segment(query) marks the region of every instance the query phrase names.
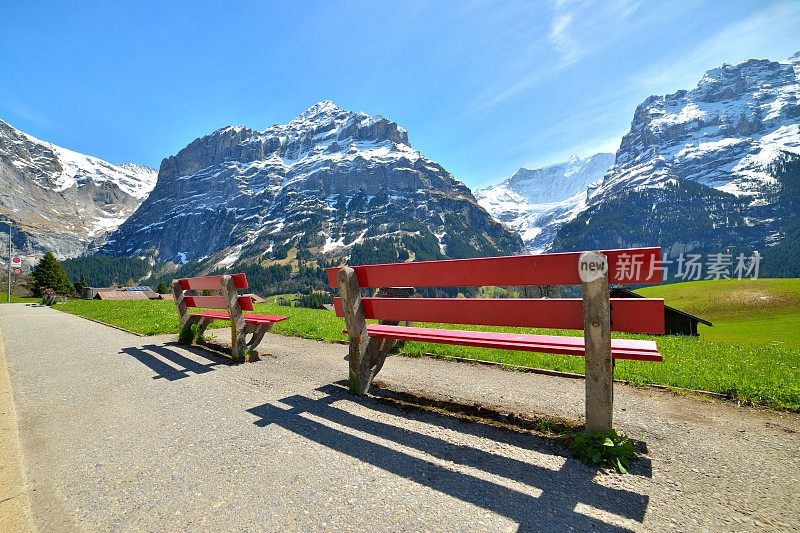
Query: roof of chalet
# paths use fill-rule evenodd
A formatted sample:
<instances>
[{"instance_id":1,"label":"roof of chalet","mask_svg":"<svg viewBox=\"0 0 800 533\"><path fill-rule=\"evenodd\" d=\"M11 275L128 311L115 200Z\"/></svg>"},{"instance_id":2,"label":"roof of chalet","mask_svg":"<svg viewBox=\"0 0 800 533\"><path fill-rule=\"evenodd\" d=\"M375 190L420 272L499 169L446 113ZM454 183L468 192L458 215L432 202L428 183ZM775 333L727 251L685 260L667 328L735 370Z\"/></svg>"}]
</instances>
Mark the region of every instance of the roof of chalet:
<instances>
[{"instance_id":1,"label":"roof of chalet","mask_svg":"<svg viewBox=\"0 0 800 533\"><path fill-rule=\"evenodd\" d=\"M102 300L149 300L148 296L145 292L137 291L125 291L113 290L111 291L98 291L94 298Z\"/></svg>"}]
</instances>

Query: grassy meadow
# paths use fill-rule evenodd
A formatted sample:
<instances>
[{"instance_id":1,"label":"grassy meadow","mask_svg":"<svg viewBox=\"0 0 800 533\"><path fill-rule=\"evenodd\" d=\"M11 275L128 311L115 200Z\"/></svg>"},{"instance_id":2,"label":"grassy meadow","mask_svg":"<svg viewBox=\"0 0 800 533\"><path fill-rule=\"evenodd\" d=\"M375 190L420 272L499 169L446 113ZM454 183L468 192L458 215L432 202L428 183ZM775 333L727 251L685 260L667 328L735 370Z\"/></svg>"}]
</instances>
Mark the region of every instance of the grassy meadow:
<instances>
[{"instance_id":1,"label":"grassy meadow","mask_svg":"<svg viewBox=\"0 0 800 533\"><path fill-rule=\"evenodd\" d=\"M665 358L662 364L618 360L614 376L638 384L655 384L714 392L738 401L800 411L800 279L763 279L765 280L703 281L654 287L638 291L652 297L664 297L668 304L695 314L714 323L713 327L702 326L700 338L673 336L614 335L621 337L654 339ZM56 305L57 309L146 335L176 333L179 325L172 301L97 301L73 300ZM519 366L583 373L585 361L578 357L411 342L402 345L402 352L411 356L430 353L445 357L462 357ZM255 305L257 313L287 315L290 319L275 325L274 333L332 342L347 339L342 333L344 322L329 311L279 306L269 302ZM533 332L520 328L506 328L465 326L488 331ZM580 331L535 330L547 334L582 335Z\"/></svg>"},{"instance_id":2,"label":"grassy meadow","mask_svg":"<svg viewBox=\"0 0 800 533\"><path fill-rule=\"evenodd\" d=\"M635 291L645 296L664 298L667 304L705 319L713 323L713 328L700 324L699 331L702 339L733 343L762 344L793 348L800 348L800 278L775 279L699 281L643 288Z\"/></svg>"},{"instance_id":3,"label":"grassy meadow","mask_svg":"<svg viewBox=\"0 0 800 533\"><path fill-rule=\"evenodd\" d=\"M39 298L35 298L21 297L12 295L10 303L37 303L42 300ZM4 292L0 298L0 303L7 303L7 296Z\"/></svg>"}]
</instances>

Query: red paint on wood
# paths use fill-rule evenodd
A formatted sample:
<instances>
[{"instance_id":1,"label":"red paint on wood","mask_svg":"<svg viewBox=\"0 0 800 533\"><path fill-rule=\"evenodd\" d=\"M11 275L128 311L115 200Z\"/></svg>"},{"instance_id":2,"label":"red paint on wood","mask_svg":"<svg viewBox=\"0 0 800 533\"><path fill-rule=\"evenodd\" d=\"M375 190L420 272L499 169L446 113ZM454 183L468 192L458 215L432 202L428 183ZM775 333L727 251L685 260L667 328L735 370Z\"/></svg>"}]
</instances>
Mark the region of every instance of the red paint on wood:
<instances>
[{"instance_id":1,"label":"red paint on wood","mask_svg":"<svg viewBox=\"0 0 800 533\"><path fill-rule=\"evenodd\" d=\"M433 261L357 266L353 267L356 272L359 286L363 288L375 288L399 286L419 287L541 285L568 285L581 283L578 268L579 258L582 252L563 253ZM660 248L643 248L601 251L609 260L609 283L642 284L659 284L662 280L662 272L658 268L661 255ZM329 285L333 288L338 287L337 273L340 267L326 269Z\"/></svg>"},{"instance_id":2,"label":"red paint on wood","mask_svg":"<svg viewBox=\"0 0 800 533\"><path fill-rule=\"evenodd\" d=\"M179 279L180 286L184 290L221 290L222 276L209 276L190 278L185 278ZM242 273L238 273L232 275L236 289L244 289L248 288L246 274Z\"/></svg>"},{"instance_id":3,"label":"red paint on wood","mask_svg":"<svg viewBox=\"0 0 800 533\"><path fill-rule=\"evenodd\" d=\"M584 326L582 299L474 299L452 298L377 298L367 297L361 299L365 318L398 321L542 328L571 329L583 330ZM611 299L611 331L636 333L663 334L665 330L664 317L664 303L662 299ZM334 298L334 307L338 317L344 315L340 298Z\"/></svg>"},{"instance_id":4,"label":"red paint on wood","mask_svg":"<svg viewBox=\"0 0 800 533\"><path fill-rule=\"evenodd\" d=\"M565 355L584 356L585 352L583 337L570 337L450 330L409 327L400 326L368 325L367 332L370 337L412 341L428 342L478 347L549 353ZM652 341L621 339L612 339L611 344L612 356L616 359L622 359L655 362L660 362L664 359L657 349L656 343Z\"/></svg>"},{"instance_id":5,"label":"red paint on wood","mask_svg":"<svg viewBox=\"0 0 800 533\"><path fill-rule=\"evenodd\" d=\"M287 316L269 315L247 314L242 314L245 323L276 323L287 319ZM218 312L208 311L210 312L192 313L191 316L198 316L208 318L223 320L229 320L230 318L228 312Z\"/></svg>"},{"instance_id":6,"label":"red paint on wood","mask_svg":"<svg viewBox=\"0 0 800 533\"><path fill-rule=\"evenodd\" d=\"M222 308L227 309L228 305L226 299L222 296L186 296L184 301L188 307L213 308ZM252 298L248 296L239 296L238 298L239 304L243 311L250 311L254 310Z\"/></svg>"}]
</instances>

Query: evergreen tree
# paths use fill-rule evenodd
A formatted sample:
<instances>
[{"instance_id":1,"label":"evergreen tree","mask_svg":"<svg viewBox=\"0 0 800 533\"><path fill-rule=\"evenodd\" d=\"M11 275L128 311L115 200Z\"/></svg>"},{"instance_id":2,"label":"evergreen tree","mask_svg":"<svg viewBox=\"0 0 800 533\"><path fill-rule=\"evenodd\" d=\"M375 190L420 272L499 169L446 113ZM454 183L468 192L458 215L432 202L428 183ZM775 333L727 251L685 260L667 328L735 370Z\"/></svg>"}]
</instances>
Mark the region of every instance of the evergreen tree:
<instances>
[{"instance_id":1,"label":"evergreen tree","mask_svg":"<svg viewBox=\"0 0 800 533\"><path fill-rule=\"evenodd\" d=\"M87 286L88 282L87 282L85 274L81 273L81 275L79 281L74 284L74 289L75 293L79 296L81 296L84 288Z\"/></svg>"},{"instance_id":2,"label":"evergreen tree","mask_svg":"<svg viewBox=\"0 0 800 533\"><path fill-rule=\"evenodd\" d=\"M165 294L169 292L169 290L165 282L161 281L162 282L159 282L157 287L156 292L160 294Z\"/></svg>"},{"instance_id":3,"label":"evergreen tree","mask_svg":"<svg viewBox=\"0 0 800 533\"><path fill-rule=\"evenodd\" d=\"M36 265L32 274L33 280L33 290L35 295L40 296L42 289L51 288L60 294L72 294L74 288L62 266L51 252L47 252Z\"/></svg>"}]
</instances>

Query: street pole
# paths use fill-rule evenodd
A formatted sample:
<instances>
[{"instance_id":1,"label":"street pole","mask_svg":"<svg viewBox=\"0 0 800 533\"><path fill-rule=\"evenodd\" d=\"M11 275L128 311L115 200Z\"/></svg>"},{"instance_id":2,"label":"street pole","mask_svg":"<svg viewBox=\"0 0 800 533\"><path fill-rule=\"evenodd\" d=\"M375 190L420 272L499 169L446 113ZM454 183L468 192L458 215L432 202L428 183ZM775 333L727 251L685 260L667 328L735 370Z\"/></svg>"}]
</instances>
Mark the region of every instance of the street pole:
<instances>
[{"instance_id":1,"label":"street pole","mask_svg":"<svg viewBox=\"0 0 800 533\"><path fill-rule=\"evenodd\" d=\"M10 220L6 222L8 226L8 251L7 274L7 303L11 303L11 278L12 272L11 268L12 256L12 236L11 231L12 225Z\"/></svg>"}]
</instances>

